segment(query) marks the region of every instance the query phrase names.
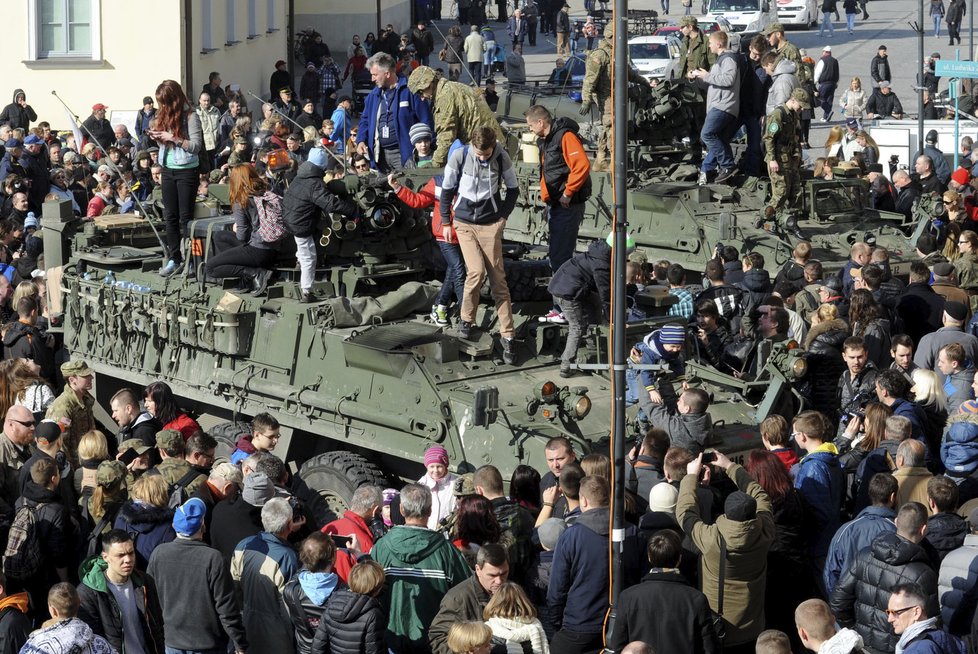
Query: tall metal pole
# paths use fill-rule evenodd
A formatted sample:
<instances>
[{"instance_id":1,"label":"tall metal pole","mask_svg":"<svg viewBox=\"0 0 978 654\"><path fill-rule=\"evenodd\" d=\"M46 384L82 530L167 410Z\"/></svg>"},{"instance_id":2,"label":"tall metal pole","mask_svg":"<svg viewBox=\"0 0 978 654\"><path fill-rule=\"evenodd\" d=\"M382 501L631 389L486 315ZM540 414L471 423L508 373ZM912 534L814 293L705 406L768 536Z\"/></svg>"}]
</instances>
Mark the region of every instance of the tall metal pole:
<instances>
[{"instance_id":1,"label":"tall metal pole","mask_svg":"<svg viewBox=\"0 0 978 654\"><path fill-rule=\"evenodd\" d=\"M626 256L627 238L626 189L628 150L627 136L628 114L628 35L627 0L613 0L614 38L613 78L614 128L613 140L614 238L614 255L612 263L614 312L611 317L612 351L613 420L611 437L614 481L611 523L611 584L610 593L611 607L606 630L606 643L615 629L618 600L623 587L623 552L625 525L624 521L625 437L626 300Z\"/></svg>"},{"instance_id":2,"label":"tall metal pole","mask_svg":"<svg viewBox=\"0 0 978 654\"><path fill-rule=\"evenodd\" d=\"M975 54L974 31L974 0L971 0L969 10L968 8L969 26L969 56L965 59L970 60L974 60Z\"/></svg>"},{"instance_id":3,"label":"tall metal pole","mask_svg":"<svg viewBox=\"0 0 978 654\"><path fill-rule=\"evenodd\" d=\"M918 141L917 152L923 151L924 145L923 118L924 111L922 90L924 86L925 61L924 54L924 34L925 30L924 17L924 0L918 1L918 61L919 65L917 97L918 101ZM908 162L912 171L915 162Z\"/></svg>"}]
</instances>

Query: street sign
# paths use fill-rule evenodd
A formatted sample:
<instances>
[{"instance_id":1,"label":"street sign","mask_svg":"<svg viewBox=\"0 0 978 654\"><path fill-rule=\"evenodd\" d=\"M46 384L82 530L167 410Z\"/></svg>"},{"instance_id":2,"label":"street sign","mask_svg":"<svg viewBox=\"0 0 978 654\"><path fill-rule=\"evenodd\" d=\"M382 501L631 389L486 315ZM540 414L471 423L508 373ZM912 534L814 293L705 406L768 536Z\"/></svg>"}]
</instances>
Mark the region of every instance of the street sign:
<instances>
[{"instance_id":1,"label":"street sign","mask_svg":"<svg viewBox=\"0 0 978 654\"><path fill-rule=\"evenodd\" d=\"M973 78L978 78L978 62L970 61L945 60L941 59L936 61L935 72L937 76L944 77Z\"/></svg>"}]
</instances>

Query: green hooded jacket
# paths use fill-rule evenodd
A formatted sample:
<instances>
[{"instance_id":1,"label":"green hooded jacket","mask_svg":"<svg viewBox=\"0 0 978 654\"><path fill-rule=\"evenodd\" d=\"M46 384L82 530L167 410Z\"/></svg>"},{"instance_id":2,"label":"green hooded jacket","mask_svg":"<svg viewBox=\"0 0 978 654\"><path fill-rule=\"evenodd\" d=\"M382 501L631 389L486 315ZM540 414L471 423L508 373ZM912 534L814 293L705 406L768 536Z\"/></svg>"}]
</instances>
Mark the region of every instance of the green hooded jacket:
<instances>
[{"instance_id":1,"label":"green hooded jacket","mask_svg":"<svg viewBox=\"0 0 978 654\"><path fill-rule=\"evenodd\" d=\"M103 637L121 654L126 653L122 612L113 594L109 591L105 574L108 564L101 556L94 556L82 563L79 570L81 581L78 587L80 605L77 617L91 627L95 634ZM130 577L137 609L140 614L145 650L149 654L164 654L164 636L162 612L154 580L144 573L134 569Z\"/></svg>"},{"instance_id":2,"label":"green hooded jacket","mask_svg":"<svg viewBox=\"0 0 978 654\"><path fill-rule=\"evenodd\" d=\"M396 526L376 543L371 551L371 557L384 568L387 579L382 600L390 615L387 633L388 648L401 654L411 654L430 651L427 634L428 627L438 613L441 600L450 589L471 576L472 572L460 551L440 533L423 527L409 526Z\"/></svg>"}]
</instances>

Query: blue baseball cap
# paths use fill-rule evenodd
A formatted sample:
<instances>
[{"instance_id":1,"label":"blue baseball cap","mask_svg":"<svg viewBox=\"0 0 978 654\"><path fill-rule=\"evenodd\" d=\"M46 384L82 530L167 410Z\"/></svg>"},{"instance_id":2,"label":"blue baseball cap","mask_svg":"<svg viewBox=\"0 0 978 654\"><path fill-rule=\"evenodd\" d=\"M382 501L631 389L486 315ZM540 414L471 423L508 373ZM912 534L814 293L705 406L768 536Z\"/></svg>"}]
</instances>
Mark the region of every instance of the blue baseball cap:
<instances>
[{"instance_id":1,"label":"blue baseball cap","mask_svg":"<svg viewBox=\"0 0 978 654\"><path fill-rule=\"evenodd\" d=\"M10 149L15 148L22 147L23 143L19 139L15 138L11 138L4 143L4 147Z\"/></svg>"},{"instance_id":2,"label":"blue baseball cap","mask_svg":"<svg viewBox=\"0 0 978 654\"><path fill-rule=\"evenodd\" d=\"M24 145L39 145L44 143L43 139L42 139L34 134L29 134L24 140Z\"/></svg>"}]
</instances>

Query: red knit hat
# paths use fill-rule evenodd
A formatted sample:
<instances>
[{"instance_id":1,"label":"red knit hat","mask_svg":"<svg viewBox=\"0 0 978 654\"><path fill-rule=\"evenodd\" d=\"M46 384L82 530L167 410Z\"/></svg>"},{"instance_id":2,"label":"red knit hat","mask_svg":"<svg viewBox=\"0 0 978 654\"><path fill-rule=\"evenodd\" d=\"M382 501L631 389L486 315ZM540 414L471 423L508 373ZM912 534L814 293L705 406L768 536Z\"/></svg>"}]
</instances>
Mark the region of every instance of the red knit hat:
<instances>
[{"instance_id":1,"label":"red knit hat","mask_svg":"<svg viewBox=\"0 0 978 654\"><path fill-rule=\"evenodd\" d=\"M957 168L951 176L951 180L963 186L968 184L970 180L970 175L969 171L965 168Z\"/></svg>"},{"instance_id":2,"label":"red knit hat","mask_svg":"<svg viewBox=\"0 0 978 654\"><path fill-rule=\"evenodd\" d=\"M424 458L424 464L426 467L434 463L438 463L447 466L449 462L448 452L443 446L435 445L430 447L425 451Z\"/></svg>"}]
</instances>

